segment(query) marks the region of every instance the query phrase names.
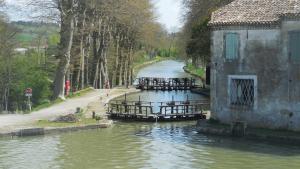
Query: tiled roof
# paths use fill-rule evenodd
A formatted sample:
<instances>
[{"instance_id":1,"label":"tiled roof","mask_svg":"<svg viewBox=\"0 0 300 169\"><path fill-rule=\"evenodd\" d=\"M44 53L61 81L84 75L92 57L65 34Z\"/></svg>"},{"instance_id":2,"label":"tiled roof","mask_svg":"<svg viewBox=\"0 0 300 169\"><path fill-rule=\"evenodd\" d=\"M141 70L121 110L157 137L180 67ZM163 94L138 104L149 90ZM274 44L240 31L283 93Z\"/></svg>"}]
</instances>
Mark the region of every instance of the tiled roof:
<instances>
[{"instance_id":1,"label":"tiled roof","mask_svg":"<svg viewBox=\"0 0 300 169\"><path fill-rule=\"evenodd\" d=\"M240 25L249 24L253 25L258 24L271 24L278 23L282 16L300 16L300 0L236 0L231 3L225 6L214 12L213 12L211 21L209 23L210 26L227 25Z\"/></svg>"}]
</instances>

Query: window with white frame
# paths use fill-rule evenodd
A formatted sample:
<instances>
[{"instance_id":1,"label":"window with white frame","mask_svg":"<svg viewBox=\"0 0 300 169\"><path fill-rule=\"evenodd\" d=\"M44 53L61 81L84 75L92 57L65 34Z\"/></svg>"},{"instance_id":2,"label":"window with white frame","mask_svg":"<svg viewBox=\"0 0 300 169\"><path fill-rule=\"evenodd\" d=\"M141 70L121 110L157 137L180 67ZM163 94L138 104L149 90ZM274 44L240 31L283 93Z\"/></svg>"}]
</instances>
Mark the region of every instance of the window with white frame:
<instances>
[{"instance_id":1,"label":"window with white frame","mask_svg":"<svg viewBox=\"0 0 300 169\"><path fill-rule=\"evenodd\" d=\"M240 107L255 108L256 106L256 98L257 94L256 91L257 81L257 77L255 76L251 76L247 75L243 76L237 75L230 75L229 78L229 91L228 89L229 95L229 102L230 106L236 107Z\"/></svg>"}]
</instances>

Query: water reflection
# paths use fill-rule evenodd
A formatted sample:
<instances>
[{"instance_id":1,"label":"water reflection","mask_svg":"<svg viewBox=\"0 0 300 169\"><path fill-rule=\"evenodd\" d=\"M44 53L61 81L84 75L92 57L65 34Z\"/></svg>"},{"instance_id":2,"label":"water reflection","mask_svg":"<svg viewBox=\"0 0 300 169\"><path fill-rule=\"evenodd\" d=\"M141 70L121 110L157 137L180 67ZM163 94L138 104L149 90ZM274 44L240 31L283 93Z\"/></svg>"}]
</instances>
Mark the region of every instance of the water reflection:
<instances>
[{"instance_id":1,"label":"water reflection","mask_svg":"<svg viewBox=\"0 0 300 169\"><path fill-rule=\"evenodd\" d=\"M157 124L147 123L116 123L112 128L64 134L51 136L6 140L0 140L0 168L24 168L37 169L42 168L91 169L95 168L112 169L116 168L131 169L169 169L178 168L189 169L210 168L214 169L229 168L259 168L266 169L281 168L296 169L300 167L300 148L286 145L276 145L251 141L239 140L207 136L197 133L194 127L195 122L182 122L180 123L161 123Z\"/></svg>"},{"instance_id":2,"label":"water reflection","mask_svg":"<svg viewBox=\"0 0 300 169\"><path fill-rule=\"evenodd\" d=\"M21 139L5 140L0 140L0 168L9 169L25 169L34 168L32 169L38 168L53 169L60 168L60 161L59 156L62 152L59 147L61 142L59 136L53 136L51 137L41 137Z\"/></svg>"},{"instance_id":3,"label":"water reflection","mask_svg":"<svg viewBox=\"0 0 300 169\"><path fill-rule=\"evenodd\" d=\"M139 71L137 77L148 77L167 78L178 78L191 77L190 75L184 72L183 68L185 65L185 63L183 62L175 61L169 60L171 61L165 61L154 64L146 67Z\"/></svg>"}]
</instances>

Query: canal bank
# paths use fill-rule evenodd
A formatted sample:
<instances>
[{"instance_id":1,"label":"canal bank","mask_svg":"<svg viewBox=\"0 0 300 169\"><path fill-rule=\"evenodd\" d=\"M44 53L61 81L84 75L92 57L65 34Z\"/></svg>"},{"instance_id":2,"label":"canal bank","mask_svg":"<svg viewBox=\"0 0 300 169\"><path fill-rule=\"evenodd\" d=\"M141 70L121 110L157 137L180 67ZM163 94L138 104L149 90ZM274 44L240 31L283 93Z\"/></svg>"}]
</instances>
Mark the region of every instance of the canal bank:
<instances>
[{"instance_id":1,"label":"canal bank","mask_svg":"<svg viewBox=\"0 0 300 169\"><path fill-rule=\"evenodd\" d=\"M191 92L195 93L200 94L209 98L210 96L210 90L209 86L205 85L204 85L206 81L206 77L205 79L204 75L200 75L200 74L195 72L188 68L188 66L184 66L183 69L185 72L191 75L200 79L201 81L201 88L196 88L191 90Z\"/></svg>"},{"instance_id":2,"label":"canal bank","mask_svg":"<svg viewBox=\"0 0 300 169\"><path fill-rule=\"evenodd\" d=\"M87 130L93 128L105 128L110 127L113 123L113 121L107 119L107 104L112 100L123 97L125 95L140 93L140 90L138 90L133 87L127 88L121 87L117 87L112 89L106 90L105 89L99 90L92 89L85 93L79 97L70 98L65 101L47 108L39 110L30 114L22 115L6 115L0 116L0 122L2 121L4 123L0 123L0 137L23 136L29 136L42 135L54 133L73 131ZM85 118L92 119L93 113L100 118L105 119L98 122L78 123L74 124L70 123L61 123L47 122L61 116L70 114L74 114L79 107L84 113ZM139 70L143 67L148 67L154 64L158 64L158 62L167 61L167 59L163 58L156 58L156 59L137 66L135 70Z\"/></svg>"},{"instance_id":3,"label":"canal bank","mask_svg":"<svg viewBox=\"0 0 300 169\"><path fill-rule=\"evenodd\" d=\"M188 66L184 66L183 68L185 72L190 74L200 79L201 79L201 80L204 84L206 80L204 73L205 75L205 70L203 74L203 71L201 74L197 73L194 71L188 68Z\"/></svg>"},{"instance_id":4,"label":"canal bank","mask_svg":"<svg viewBox=\"0 0 300 169\"><path fill-rule=\"evenodd\" d=\"M29 114L19 115L20 114L4 115L0 115L0 137L15 136L22 136L21 132L29 132L29 135L41 135L50 133L58 131L65 131L84 130L89 129L94 126L98 126L100 128L106 128L112 125L112 121L106 120L106 104L111 100L118 97L128 94L137 93L141 91L134 88L115 88L108 90L91 90L90 92L86 93L80 97L72 98L68 99L65 101L47 108L36 111ZM41 126L38 122L44 121L48 121L52 120L61 116L65 116L71 114L75 114L79 107L83 113L84 118L91 119L93 112L103 120L99 122L95 121L95 122L88 121L87 123L55 123L53 122L45 123ZM41 133L41 130L46 131Z\"/></svg>"},{"instance_id":5,"label":"canal bank","mask_svg":"<svg viewBox=\"0 0 300 169\"><path fill-rule=\"evenodd\" d=\"M25 128L14 130L16 131L4 132L0 133L0 137L21 137L38 136L42 136L52 134L59 134L71 132L75 132L89 130L102 129L110 127L113 125L113 121L109 120L102 120L104 121L99 121L98 123L87 125L79 126L59 127L55 127L35 128Z\"/></svg>"},{"instance_id":6,"label":"canal bank","mask_svg":"<svg viewBox=\"0 0 300 169\"><path fill-rule=\"evenodd\" d=\"M208 120L199 120L197 123L197 131L202 134L212 135L219 136L235 138L242 138L247 140L262 141L267 141L275 143L283 143L293 145L299 145L300 143L300 133L298 132L289 131L285 130L277 130L258 128L246 127L245 129L241 129L240 131L235 130L232 126L224 124L221 124L217 122Z\"/></svg>"},{"instance_id":7,"label":"canal bank","mask_svg":"<svg viewBox=\"0 0 300 169\"><path fill-rule=\"evenodd\" d=\"M300 147L282 143L275 144L263 141L256 141L241 139L233 139L230 137L220 137L212 135L199 133L196 126L196 122L152 123L135 122L131 123L127 123L115 121L113 125L106 129L96 129L73 132L60 132L57 134L47 134L42 136L5 138L0 139L0 168L37 169L44 168L59 169L63 168L68 169L80 169L85 168L89 169L98 168L112 169L116 168L125 169L171 169L175 168L186 169L197 169L201 168L210 169L221 169L228 168L232 169L247 168L271 169L276 168L285 169L298 169L300 166ZM163 72L169 77L191 77L182 70L184 63L173 61L166 61L142 68L140 76L159 76ZM192 93L183 91L174 92L164 91L166 92L145 91L128 95L127 99L136 101L140 96L142 100L148 101L156 98L158 102L172 100L173 95L178 100L185 100L187 95L192 99L202 99L202 95ZM98 93L96 99L100 100ZM119 97L120 101L125 97Z\"/></svg>"}]
</instances>

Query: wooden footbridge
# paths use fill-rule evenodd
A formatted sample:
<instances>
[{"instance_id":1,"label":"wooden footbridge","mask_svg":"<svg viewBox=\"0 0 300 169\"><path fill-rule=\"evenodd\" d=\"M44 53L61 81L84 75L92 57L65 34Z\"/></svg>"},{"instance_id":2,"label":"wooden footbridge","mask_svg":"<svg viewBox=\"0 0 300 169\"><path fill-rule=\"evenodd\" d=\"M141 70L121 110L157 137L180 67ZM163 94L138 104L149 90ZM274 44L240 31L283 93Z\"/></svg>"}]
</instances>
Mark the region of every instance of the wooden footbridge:
<instances>
[{"instance_id":1,"label":"wooden footbridge","mask_svg":"<svg viewBox=\"0 0 300 169\"><path fill-rule=\"evenodd\" d=\"M197 87L196 82L196 80L192 78L164 78L146 77L141 77L137 79L138 83L136 86L137 89L146 90L160 90L164 91L181 90L190 90Z\"/></svg>"},{"instance_id":2,"label":"wooden footbridge","mask_svg":"<svg viewBox=\"0 0 300 169\"><path fill-rule=\"evenodd\" d=\"M210 103L206 100L192 100L180 101L160 102L154 103L156 102L145 102L140 100L138 101L126 101L126 98L124 101L118 100L120 101L112 101L109 105L107 113L111 119L121 120L138 121L147 121L151 122L164 121L175 121L194 120L205 119L206 117L204 111L209 109ZM159 104L159 112L154 112L154 105Z\"/></svg>"}]
</instances>

